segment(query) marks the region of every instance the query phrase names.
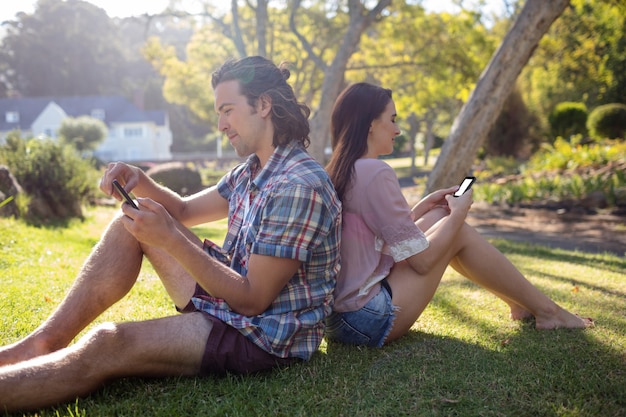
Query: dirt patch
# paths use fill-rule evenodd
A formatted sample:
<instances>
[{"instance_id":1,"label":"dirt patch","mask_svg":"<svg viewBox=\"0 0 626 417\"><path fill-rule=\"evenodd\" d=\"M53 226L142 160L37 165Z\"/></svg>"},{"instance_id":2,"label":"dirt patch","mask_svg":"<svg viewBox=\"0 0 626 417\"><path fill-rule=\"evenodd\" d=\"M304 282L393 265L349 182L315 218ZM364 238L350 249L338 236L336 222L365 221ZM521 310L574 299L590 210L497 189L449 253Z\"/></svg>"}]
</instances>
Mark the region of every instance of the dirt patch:
<instances>
[{"instance_id":1,"label":"dirt patch","mask_svg":"<svg viewBox=\"0 0 626 417\"><path fill-rule=\"evenodd\" d=\"M626 256L626 217L609 214L591 214L575 213L571 211L515 207L511 208L497 207L475 201L466 221L487 238L496 238L533 243L549 247L596 253L610 252L620 256ZM410 205L419 201L419 197L410 186L402 189Z\"/></svg>"}]
</instances>

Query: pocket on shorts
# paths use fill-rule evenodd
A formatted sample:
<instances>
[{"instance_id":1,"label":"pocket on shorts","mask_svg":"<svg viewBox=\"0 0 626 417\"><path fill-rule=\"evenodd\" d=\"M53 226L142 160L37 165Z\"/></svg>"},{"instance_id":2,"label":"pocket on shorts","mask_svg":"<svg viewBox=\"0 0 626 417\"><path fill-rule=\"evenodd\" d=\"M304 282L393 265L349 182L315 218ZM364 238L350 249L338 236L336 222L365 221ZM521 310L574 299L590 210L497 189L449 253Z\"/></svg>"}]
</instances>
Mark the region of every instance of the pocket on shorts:
<instances>
[{"instance_id":1,"label":"pocket on shorts","mask_svg":"<svg viewBox=\"0 0 626 417\"><path fill-rule=\"evenodd\" d=\"M330 340L352 345L369 345L371 338L352 326L342 317L342 313L334 313L326 319L326 334Z\"/></svg>"}]
</instances>

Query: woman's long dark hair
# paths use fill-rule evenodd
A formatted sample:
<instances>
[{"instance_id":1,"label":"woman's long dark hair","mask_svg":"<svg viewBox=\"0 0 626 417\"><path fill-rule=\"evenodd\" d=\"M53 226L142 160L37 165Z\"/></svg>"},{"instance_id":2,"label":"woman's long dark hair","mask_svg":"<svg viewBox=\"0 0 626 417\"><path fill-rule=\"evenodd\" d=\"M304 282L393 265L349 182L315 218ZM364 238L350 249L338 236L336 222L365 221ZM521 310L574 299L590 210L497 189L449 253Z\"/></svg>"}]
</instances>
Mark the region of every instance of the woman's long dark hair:
<instances>
[{"instance_id":1,"label":"woman's long dark hair","mask_svg":"<svg viewBox=\"0 0 626 417\"><path fill-rule=\"evenodd\" d=\"M354 166L356 161L367 153L367 142L369 130L373 121L381 116L392 97L391 90L367 83L357 83L349 86L340 94L335 103L331 118L331 141L333 152L326 169L341 201L345 198L354 174Z\"/></svg>"}]
</instances>

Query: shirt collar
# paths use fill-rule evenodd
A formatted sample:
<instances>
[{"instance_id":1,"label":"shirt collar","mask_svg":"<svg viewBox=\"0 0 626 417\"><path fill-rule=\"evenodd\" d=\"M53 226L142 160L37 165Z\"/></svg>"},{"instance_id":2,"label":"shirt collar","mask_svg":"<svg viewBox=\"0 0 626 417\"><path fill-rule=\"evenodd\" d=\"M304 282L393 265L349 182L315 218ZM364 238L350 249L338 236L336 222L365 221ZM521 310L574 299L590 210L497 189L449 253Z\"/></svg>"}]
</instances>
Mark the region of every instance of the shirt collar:
<instances>
[{"instance_id":1,"label":"shirt collar","mask_svg":"<svg viewBox=\"0 0 626 417\"><path fill-rule=\"evenodd\" d=\"M290 143L276 147L265 165L261 170L260 161L256 154L250 155L247 160L248 168L252 186L257 189L261 189L274 174L277 167L283 164L283 162L297 146L301 146L297 142L293 141Z\"/></svg>"}]
</instances>

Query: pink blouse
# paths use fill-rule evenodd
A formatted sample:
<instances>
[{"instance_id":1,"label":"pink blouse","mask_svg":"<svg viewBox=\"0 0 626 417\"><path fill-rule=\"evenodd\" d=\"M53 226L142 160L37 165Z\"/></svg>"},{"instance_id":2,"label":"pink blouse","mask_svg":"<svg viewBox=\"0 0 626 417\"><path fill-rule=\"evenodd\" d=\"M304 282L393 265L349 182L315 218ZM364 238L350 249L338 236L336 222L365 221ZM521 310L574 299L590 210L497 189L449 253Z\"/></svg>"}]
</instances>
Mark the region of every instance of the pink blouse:
<instances>
[{"instance_id":1,"label":"pink blouse","mask_svg":"<svg viewBox=\"0 0 626 417\"><path fill-rule=\"evenodd\" d=\"M383 161L375 159L358 159L355 165L355 174L352 185L343 202L343 220L341 244L341 268L336 284L334 310L340 312L355 311L362 307L380 291L379 282L388 275L394 264L426 249L429 243L423 232L417 227L411 218L410 208L402 193L395 173L391 167Z\"/></svg>"}]
</instances>

